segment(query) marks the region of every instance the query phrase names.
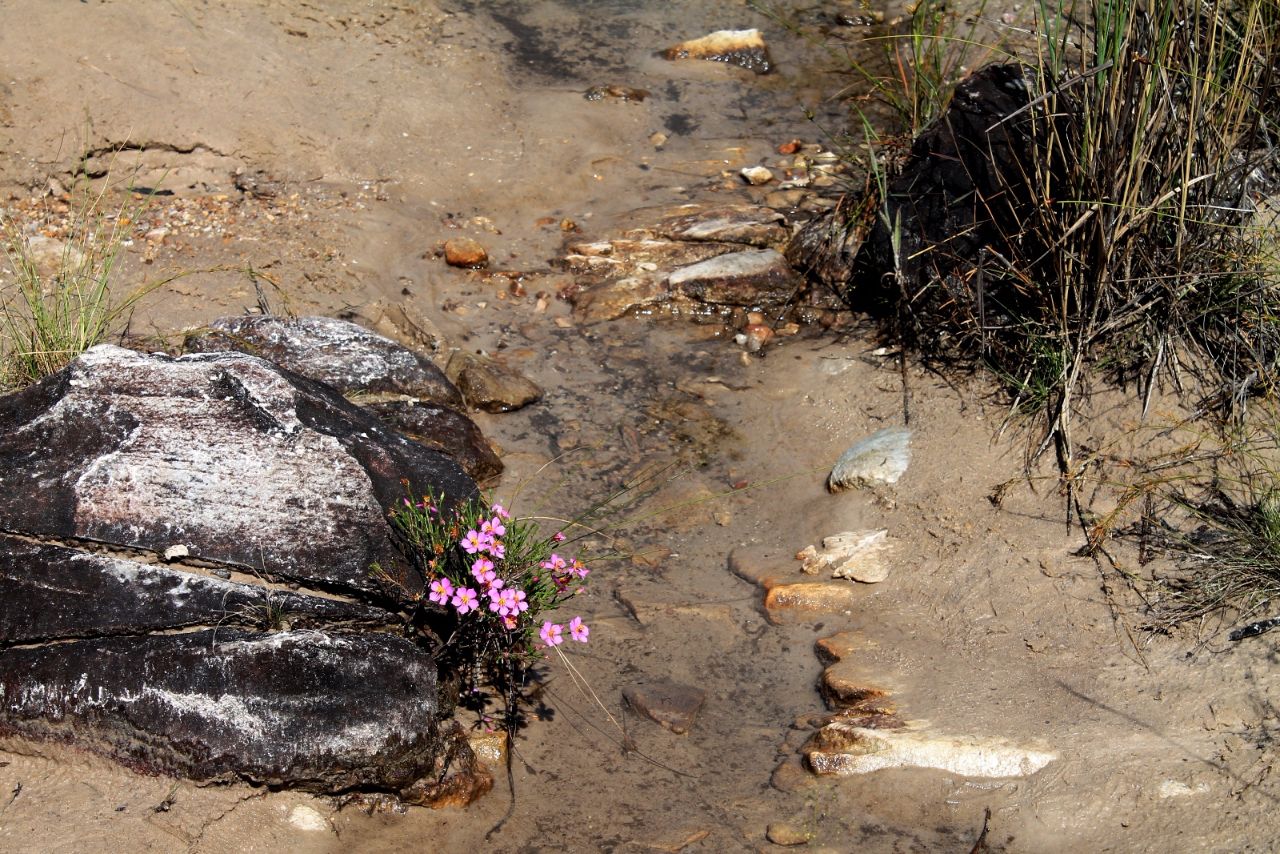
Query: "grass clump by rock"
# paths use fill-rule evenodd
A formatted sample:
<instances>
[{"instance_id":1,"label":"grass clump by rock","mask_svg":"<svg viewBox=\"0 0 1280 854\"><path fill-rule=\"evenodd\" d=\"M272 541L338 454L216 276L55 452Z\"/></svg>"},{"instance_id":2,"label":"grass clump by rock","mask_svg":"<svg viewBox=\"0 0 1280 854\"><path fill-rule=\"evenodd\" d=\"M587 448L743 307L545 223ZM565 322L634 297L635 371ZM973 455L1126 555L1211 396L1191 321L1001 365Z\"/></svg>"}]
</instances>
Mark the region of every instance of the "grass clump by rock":
<instances>
[{"instance_id":1,"label":"grass clump by rock","mask_svg":"<svg viewBox=\"0 0 1280 854\"><path fill-rule=\"evenodd\" d=\"M902 137L878 133L863 106L855 110L866 181L793 238L788 257L837 291L852 308L879 316L888 332L933 364L987 369L1007 392L1012 414L1040 419L1029 448L1032 461L1052 447L1067 494L1096 548L1102 527L1080 499L1082 480L1099 455L1080 447L1073 434L1092 392L1111 385L1137 390L1145 413L1157 389L1173 390L1185 407L1221 437L1275 391L1280 375L1280 270L1276 248L1280 153L1280 2L1270 0L1208 4L1190 0L1084 0L1080 3L1040 0L1030 38L1000 42L1001 61L968 73L945 56L971 50L971 25L923 5L899 28L886 74L855 73L901 118ZM1175 486L1155 479L1136 492L1167 508L1184 508L1189 526L1214 531L1212 549L1182 534L1184 569L1193 553L1207 556L1191 585L1161 588L1183 617L1231 602L1251 613L1280 590L1280 467L1258 466L1228 491L1213 460L1272 459L1280 431L1264 429L1241 445L1224 440Z\"/></svg>"},{"instance_id":2,"label":"grass clump by rock","mask_svg":"<svg viewBox=\"0 0 1280 854\"><path fill-rule=\"evenodd\" d=\"M118 283L121 252L130 242L132 221L136 218L137 206L128 202L111 211L105 209L106 185L98 192L85 191L74 204L67 240L61 241L25 231L12 221L0 222L0 233L9 269L0 286L0 388L11 390L27 386L63 368L81 353L106 340L141 298L165 282L148 283L123 292Z\"/></svg>"}]
</instances>

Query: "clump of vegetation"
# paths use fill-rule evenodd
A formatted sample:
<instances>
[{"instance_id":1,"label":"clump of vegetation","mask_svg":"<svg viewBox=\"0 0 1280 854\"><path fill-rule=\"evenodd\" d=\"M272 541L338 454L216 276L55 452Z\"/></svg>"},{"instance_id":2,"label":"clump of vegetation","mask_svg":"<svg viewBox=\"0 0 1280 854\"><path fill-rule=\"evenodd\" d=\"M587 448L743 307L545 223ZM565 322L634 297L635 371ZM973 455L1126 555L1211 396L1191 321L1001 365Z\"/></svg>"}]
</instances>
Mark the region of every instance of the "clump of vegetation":
<instances>
[{"instance_id":1,"label":"clump of vegetation","mask_svg":"<svg viewBox=\"0 0 1280 854\"><path fill-rule=\"evenodd\" d=\"M1044 448L1056 446L1063 472L1075 472L1070 421L1092 377L1139 385L1147 394L1161 377L1192 371L1214 402L1224 406L1270 388L1280 355L1273 319L1280 304L1276 267L1260 264L1263 231L1258 228L1255 197L1268 186L1268 170L1275 167L1280 111L1280 2L1253 0L1216 6L1193 1L1092 0L1081 8L1044 2L1039 6L1039 40L1015 62L982 70L965 89L965 102L923 131L908 159L890 157L866 122L872 180L825 225L816 254L838 255L844 276L829 276L855 307L880 307L901 335L929 358L987 364L1011 391L1015 410L1045 412ZM912 115L941 111L951 93L932 70L901 76L925 107L912 106ZM927 180L909 170L931 160Z\"/></svg>"},{"instance_id":2,"label":"clump of vegetation","mask_svg":"<svg viewBox=\"0 0 1280 854\"><path fill-rule=\"evenodd\" d=\"M1188 0L1039 0L1031 38L1011 38L997 46L1007 60L960 79L973 35L926 1L893 40L887 74L853 69L868 95L894 108L913 143L878 132L863 106L854 104L867 180L794 240L788 256L837 290L853 308L882 316L887 330L930 362L988 369L1008 392L1012 415L1038 416L1030 459L1053 447L1066 492L1096 549L1115 520L1099 525L1079 495L1084 472L1098 458L1077 448L1072 428L1091 392L1104 384L1135 388L1147 408L1157 387L1173 388L1197 416L1214 416L1213 430L1229 430L1277 390L1280 368L1280 268L1275 249L1280 133L1280 0L1237 0L1218 4ZM1280 592L1280 470L1274 429L1191 456L1174 493L1163 474L1122 497L1122 505L1138 496L1184 510L1191 535L1165 529L1164 546L1178 550L1181 582L1151 591L1163 619L1183 619L1229 603L1251 612ZM1254 462L1228 480L1223 465Z\"/></svg>"},{"instance_id":3,"label":"clump of vegetation","mask_svg":"<svg viewBox=\"0 0 1280 854\"><path fill-rule=\"evenodd\" d=\"M6 220L0 229L10 273L0 295L0 387L11 390L29 385L62 368L82 352L106 340L141 298L164 283L160 281L121 292L117 280L121 250L127 245L136 208L128 202L110 213L103 209L107 188L86 195L73 208L68 239L63 243L50 242L45 245L56 250L56 258L40 248L41 236L26 233L14 223Z\"/></svg>"},{"instance_id":4,"label":"clump of vegetation","mask_svg":"<svg viewBox=\"0 0 1280 854\"><path fill-rule=\"evenodd\" d=\"M459 673L464 681L457 687L464 698L481 698L487 688L495 688L505 701L508 735L518 725L518 702L531 666L567 641L587 643L591 629L577 615L563 624L548 618L549 613L578 595L590 571L579 558L560 554L567 537L560 530L549 536L542 535L536 520L514 517L503 506L477 497L455 502L429 492L419 497L410 493L388 513L402 551L427 584L424 591L415 591L377 566L374 573L395 586L412 607L411 625L418 638L429 645L447 671Z\"/></svg>"}]
</instances>

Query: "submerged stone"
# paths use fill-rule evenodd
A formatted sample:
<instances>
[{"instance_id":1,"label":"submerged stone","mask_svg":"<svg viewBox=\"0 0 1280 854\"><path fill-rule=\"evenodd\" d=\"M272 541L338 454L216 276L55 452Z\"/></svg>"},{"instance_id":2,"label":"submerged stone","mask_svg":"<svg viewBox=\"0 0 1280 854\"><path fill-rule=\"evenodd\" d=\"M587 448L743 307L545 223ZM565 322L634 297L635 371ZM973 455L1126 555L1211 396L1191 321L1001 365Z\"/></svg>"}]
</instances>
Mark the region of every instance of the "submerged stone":
<instances>
[{"instance_id":1,"label":"submerged stone","mask_svg":"<svg viewBox=\"0 0 1280 854\"><path fill-rule=\"evenodd\" d=\"M677 210L656 223L650 230L671 240L701 242L714 242L749 245L761 248L778 247L784 244L789 236L784 216L773 208L751 205L730 205L711 207L692 205Z\"/></svg>"},{"instance_id":2,"label":"submerged stone","mask_svg":"<svg viewBox=\"0 0 1280 854\"><path fill-rule=\"evenodd\" d=\"M664 277L653 274L634 276L598 284L578 293L574 298L574 314L584 321L592 322L616 319L623 316L633 309L660 304L670 300L670 293Z\"/></svg>"},{"instance_id":3,"label":"submerged stone","mask_svg":"<svg viewBox=\"0 0 1280 854\"><path fill-rule=\"evenodd\" d=\"M921 768L942 770L960 776L986 778L1025 777L1035 773L1057 758L1057 753L1037 748L1022 747L1002 739L990 738L934 736L910 729L882 730L836 720L829 723L816 733L802 751L810 769L820 775L851 776L889 768Z\"/></svg>"},{"instance_id":4,"label":"submerged stone","mask_svg":"<svg viewBox=\"0 0 1280 854\"><path fill-rule=\"evenodd\" d=\"M450 359L447 370L448 374L458 385L467 403L476 408L493 413L513 411L540 400L543 393L541 388L521 374L488 357L456 351Z\"/></svg>"},{"instance_id":5,"label":"submerged stone","mask_svg":"<svg viewBox=\"0 0 1280 854\"><path fill-rule=\"evenodd\" d=\"M705 700L705 692L698 688L681 684L668 679L664 679L628 687L623 690L624 700L636 711L676 734L683 734L688 732Z\"/></svg>"}]
</instances>

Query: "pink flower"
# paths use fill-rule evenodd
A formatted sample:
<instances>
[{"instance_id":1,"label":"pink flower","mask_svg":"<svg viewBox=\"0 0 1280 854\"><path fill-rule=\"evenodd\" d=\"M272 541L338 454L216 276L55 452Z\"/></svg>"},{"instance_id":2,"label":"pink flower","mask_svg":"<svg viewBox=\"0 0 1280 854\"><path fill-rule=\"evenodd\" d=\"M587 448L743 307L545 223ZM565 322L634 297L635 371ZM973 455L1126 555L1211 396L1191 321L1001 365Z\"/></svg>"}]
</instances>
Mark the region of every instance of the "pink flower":
<instances>
[{"instance_id":1,"label":"pink flower","mask_svg":"<svg viewBox=\"0 0 1280 854\"><path fill-rule=\"evenodd\" d=\"M488 594L490 599L489 610L496 613L501 617L505 617L511 612L506 603L506 591L494 589L489 589Z\"/></svg>"},{"instance_id":2,"label":"pink flower","mask_svg":"<svg viewBox=\"0 0 1280 854\"><path fill-rule=\"evenodd\" d=\"M501 504L494 503L491 508L492 512L498 517L502 519L508 519L510 518L509 514Z\"/></svg>"},{"instance_id":3,"label":"pink flower","mask_svg":"<svg viewBox=\"0 0 1280 854\"><path fill-rule=\"evenodd\" d=\"M506 529L499 517L495 517L482 523L481 532L490 534L494 538L503 536L506 532Z\"/></svg>"},{"instance_id":4,"label":"pink flower","mask_svg":"<svg viewBox=\"0 0 1280 854\"><path fill-rule=\"evenodd\" d=\"M559 543L564 542L566 538L564 533L559 531L554 534L552 538L554 542Z\"/></svg>"},{"instance_id":5,"label":"pink flower","mask_svg":"<svg viewBox=\"0 0 1280 854\"><path fill-rule=\"evenodd\" d=\"M508 588L506 592L510 594L509 601L511 614L516 615L527 611L529 606L526 600L527 598L526 594L522 589L516 588Z\"/></svg>"},{"instance_id":6,"label":"pink flower","mask_svg":"<svg viewBox=\"0 0 1280 854\"><path fill-rule=\"evenodd\" d=\"M469 554L474 554L485 549L488 544L489 538L484 534L473 529L468 531L464 536L461 542L462 548Z\"/></svg>"},{"instance_id":7,"label":"pink flower","mask_svg":"<svg viewBox=\"0 0 1280 854\"><path fill-rule=\"evenodd\" d=\"M564 559L557 554L553 553L547 560L540 563L540 567L551 571L554 573L558 573L565 569L567 565Z\"/></svg>"},{"instance_id":8,"label":"pink flower","mask_svg":"<svg viewBox=\"0 0 1280 854\"><path fill-rule=\"evenodd\" d=\"M590 571L582 563L579 559L575 558L569 568L569 573L576 576L581 579L585 579Z\"/></svg>"},{"instance_id":9,"label":"pink flower","mask_svg":"<svg viewBox=\"0 0 1280 854\"><path fill-rule=\"evenodd\" d=\"M505 556L505 548L504 544L496 540L492 540L485 545L490 555L496 559L503 559Z\"/></svg>"},{"instance_id":10,"label":"pink flower","mask_svg":"<svg viewBox=\"0 0 1280 854\"><path fill-rule=\"evenodd\" d=\"M518 621L515 615L508 615L502 618L503 625L508 631L517 629Z\"/></svg>"},{"instance_id":11,"label":"pink flower","mask_svg":"<svg viewBox=\"0 0 1280 854\"><path fill-rule=\"evenodd\" d=\"M464 615L470 611L476 610L478 606L477 596L475 590L468 588L460 588L456 592L451 601L452 604L457 610L460 615Z\"/></svg>"},{"instance_id":12,"label":"pink flower","mask_svg":"<svg viewBox=\"0 0 1280 854\"><path fill-rule=\"evenodd\" d=\"M454 592L453 586L449 579L445 578L441 578L431 582L430 589L429 601L443 605L447 604Z\"/></svg>"},{"instance_id":13,"label":"pink flower","mask_svg":"<svg viewBox=\"0 0 1280 854\"><path fill-rule=\"evenodd\" d=\"M553 647L559 645L563 642L562 633L564 628L560 625L545 621L540 631L540 636L542 640L547 647Z\"/></svg>"},{"instance_id":14,"label":"pink flower","mask_svg":"<svg viewBox=\"0 0 1280 854\"><path fill-rule=\"evenodd\" d=\"M581 617L577 616L570 621L569 626L571 636L574 641L584 643L588 642L588 638L590 630L588 626L582 622Z\"/></svg>"},{"instance_id":15,"label":"pink flower","mask_svg":"<svg viewBox=\"0 0 1280 854\"><path fill-rule=\"evenodd\" d=\"M485 557L481 556L474 561L471 567L471 573L476 580L480 583L488 586L495 580L496 575L492 561Z\"/></svg>"}]
</instances>

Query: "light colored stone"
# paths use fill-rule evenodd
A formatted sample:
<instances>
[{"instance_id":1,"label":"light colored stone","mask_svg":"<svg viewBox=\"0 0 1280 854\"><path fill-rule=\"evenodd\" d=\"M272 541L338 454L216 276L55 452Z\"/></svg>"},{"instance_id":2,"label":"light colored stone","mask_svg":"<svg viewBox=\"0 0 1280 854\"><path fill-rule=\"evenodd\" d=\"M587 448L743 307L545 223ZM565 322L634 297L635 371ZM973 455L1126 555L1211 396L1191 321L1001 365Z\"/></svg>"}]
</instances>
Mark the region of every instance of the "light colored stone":
<instances>
[{"instance_id":1,"label":"light colored stone","mask_svg":"<svg viewBox=\"0 0 1280 854\"><path fill-rule=\"evenodd\" d=\"M879 730L833 721L821 729L804 749L806 760L811 770L820 775L852 776L889 768L920 768L935 769L966 777L995 778L1025 777L1035 773L1057 758L1057 753L1038 748L1023 747L999 738L936 736L913 730Z\"/></svg>"},{"instance_id":2,"label":"light colored stone","mask_svg":"<svg viewBox=\"0 0 1280 854\"><path fill-rule=\"evenodd\" d=\"M714 32L700 38L684 41L666 50L663 55L667 60L697 59L723 62L745 68L759 74L765 74L772 70L773 64L763 37L758 29L742 30L723 30Z\"/></svg>"},{"instance_id":3,"label":"light colored stone","mask_svg":"<svg viewBox=\"0 0 1280 854\"><path fill-rule=\"evenodd\" d=\"M672 290L678 290L690 297L706 303L751 306L779 305L785 303L795 295L797 280L783 256L775 250L765 249L729 253L672 271L668 281Z\"/></svg>"},{"instance_id":4,"label":"light colored stone","mask_svg":"<svg viewBox=\"0 0 1280 854\"><path fill-rule=\"evenodd\" d=\"M771 170L763 166L755 166L751 167L746 167L740 170L740 174L747 183L755 186L759 186L768 183L774 179L774 175Z\"/></svg>"},{"instance_id":5,"label":"light colored stone","mask_svg":"<svg viewBox=\"0 0 1280 854\"><path fill-rule=\"evenodd\" d=\"M869 485L884 484L891 485L898 481L909 465L911 430L904 428L885 428L857 442L839 458L828 479L828 489L832 492L839 492L851 488Z\"/></svg>"},{"instance_id":6,"label":"light colored stone","mask_svg":"<svg viewBox=\"0 0 1280 854\"><path fill-rule=\"evenodd\" d=\"M830 569L832 578L844 578L866 583L877 583L886 579L890 569L884 558L895 550L896 541L889 539L887 529L846 532L824 538L822 551L811 545L796 556L803 561L802 571L808 574L816 574Z\"/></svg>"},{"instance_id":7,"label":"light colored stone","mask_svg":"<svg viewBox=\"0 0 1280 854\"><path fill-rule=\"evenodd\" d=\"M309 832L327 832L332 829L326 817L313 807L306 805L297 805L288 813L288 822L297 829Z\"/></svg>"},{"instance_id":8,"label":"light colored stone","mask_svg":"<svg viewBox=\"0 0 1280 854\"><path fill-rule=\"evenodd\" d=\"M163 553L164 561L170 561L189 556L190 552L187 546L182 544L167 547Z\"/></svg>"}]
</instances>

